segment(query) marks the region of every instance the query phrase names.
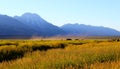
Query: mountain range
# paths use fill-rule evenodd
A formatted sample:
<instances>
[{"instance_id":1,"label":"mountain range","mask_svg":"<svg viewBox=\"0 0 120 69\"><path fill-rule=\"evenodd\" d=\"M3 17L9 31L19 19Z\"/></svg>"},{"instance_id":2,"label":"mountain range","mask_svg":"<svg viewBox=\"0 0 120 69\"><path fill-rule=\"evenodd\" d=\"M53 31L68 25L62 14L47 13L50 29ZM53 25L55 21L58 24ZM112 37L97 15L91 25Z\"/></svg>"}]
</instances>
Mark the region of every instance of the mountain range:
<instances>
[{"instance_id":1,"label":"mountain range","mask_svg":"<svg viewBox=\"0 0 120 69\"><path fill-rule=\"evenodd\" d=\"M60 28L54 25L53 25L42 18L38 15L36 14L28 13L26 13L21 16L16 16L13 18L19 21L24 24L37 31L37 34L35 35L42 36L51 36L62 35L66 34L66 32Z\"/></svg>"},{"instance_id":2,"label":"mountain range","mask_svg":"<svg viewBox=\"0 0 120 69\"><path fill-rule=\"evenodd\" d=\"M0 15L0 38L4 37L8 38L9 37L25 37L40 36L45 37L56 36L60 35L58 36L65 36L69 35L76 36L119 36L120 34L120 32L114 29L100 26L94 26L81 24L75 23L77 24L66 24L60 27L56 26L51 23L48 22L42 18L37 14L31 13L26 13L20 16L16 16L12 17L5 15Z\"/></svg>"},{"instance_id":3,"label":"mountain range","mask_svg":"<svg viewBox=\"0 0 120 69\"><path fill-rule=\"evenodd\" d=\"M84 36L82 35L87 36L119 36L120 34L120 32L114 29L100 26L94 26L81 24L75 23L77 24L66 24L61 27L61 29L62 29L68 33L70 35L79 35L77 36L81 35Z\"/></svg>"}]
</instances>

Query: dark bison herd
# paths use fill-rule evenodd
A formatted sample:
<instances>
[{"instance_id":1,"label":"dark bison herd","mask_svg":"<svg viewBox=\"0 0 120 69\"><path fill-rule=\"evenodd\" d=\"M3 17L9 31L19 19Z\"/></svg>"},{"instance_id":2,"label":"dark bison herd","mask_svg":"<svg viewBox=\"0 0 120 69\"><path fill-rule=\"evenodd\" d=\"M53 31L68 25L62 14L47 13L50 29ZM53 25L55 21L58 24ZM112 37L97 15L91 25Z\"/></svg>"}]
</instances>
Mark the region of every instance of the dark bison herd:
<instances>
[{"instance_id":1,"label":"dark bison herd","mask_svg":"<svg viewBox=\"0 0 120 69\"><path fill-rule=\"evenodd\" d=\"M119 42L120 40L120 39L113 39L110 41L115 41Z\"/></svg>"},{"instance_id":2,"label":"dark bison herd","mask_svg":"<svg viewBox=\"0 0 120 69\"><path fill-rule=\"evenodd\" d=\"M107 41L112 42L114 41L119 42L120 40L120 39L110 39ZM68 38L65 40L72 40L74 39ZM74 40L78 40L80 39L76 39Z\"/></svg>"},{"instance_id":3,"label":"dark bison herd","mask_svg":"<svg viewBox=\"0 0 120 69\"><path fill-rule=\"evenodd\" d=\"M65 40L72 40L74 39L68 38ZM78 40L80 39L76 39L74 40Z\"/></svg>"}]
</instances>

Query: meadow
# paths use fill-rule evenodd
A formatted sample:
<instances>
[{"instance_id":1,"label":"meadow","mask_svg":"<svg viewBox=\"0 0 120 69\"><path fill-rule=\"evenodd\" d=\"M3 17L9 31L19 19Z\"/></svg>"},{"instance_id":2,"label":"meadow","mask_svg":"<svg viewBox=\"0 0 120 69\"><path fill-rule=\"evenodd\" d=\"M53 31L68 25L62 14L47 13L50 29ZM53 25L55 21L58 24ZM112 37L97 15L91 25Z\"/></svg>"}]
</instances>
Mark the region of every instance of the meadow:
<instances>
[{"instance_id":1,"label":"meadow","mask_svg":"<svg viewBox=\"0 0 120 69\"><path fill-rule=\"evenodd\" d=\"M0 69L120 69L120 42L118 41L110 41L106 39L105 40L103 39L84 39L80 40L0 40Z\"/></svg>"}]
</instances>

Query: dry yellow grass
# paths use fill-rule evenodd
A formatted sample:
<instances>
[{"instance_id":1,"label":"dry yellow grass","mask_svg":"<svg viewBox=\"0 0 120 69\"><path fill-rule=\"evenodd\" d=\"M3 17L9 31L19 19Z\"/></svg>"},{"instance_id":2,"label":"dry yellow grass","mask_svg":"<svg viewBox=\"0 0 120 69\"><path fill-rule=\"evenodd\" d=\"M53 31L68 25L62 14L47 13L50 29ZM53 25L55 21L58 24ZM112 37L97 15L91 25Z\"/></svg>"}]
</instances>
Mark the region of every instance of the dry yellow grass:
<instances>
[{"instance_id":1,"label":"dry yellow grass","mask_svg":"<svg viewBox=\"0 0 120 69\"><path fill-rule=\"evenodd\" d=\"M30 52L25 52L24 57L16 59L17 60L5 61L0 63L0 69L119 69L120 67L120 42L110 42L104 41L86 40L68 41L63 40L51 41L46 40L44 41L36 41L28 40L30 41L25 41L19 40L21 41L15 41L19 44L21 44L20 47L23 46L23 47L27 45L28 46L45 45L47 45L45 44L55 47L53 46L58 46L58 44L62 44L61 43L66 45L65 48L61 48L49 49L46 51L42 51L38 50ZM3 49L4 48L2 45L1 49ZM6 50L7 46L5 46L5 48ZM19 50L19 46L17 46L18 48Z\"/></svg>"}]
</instances>

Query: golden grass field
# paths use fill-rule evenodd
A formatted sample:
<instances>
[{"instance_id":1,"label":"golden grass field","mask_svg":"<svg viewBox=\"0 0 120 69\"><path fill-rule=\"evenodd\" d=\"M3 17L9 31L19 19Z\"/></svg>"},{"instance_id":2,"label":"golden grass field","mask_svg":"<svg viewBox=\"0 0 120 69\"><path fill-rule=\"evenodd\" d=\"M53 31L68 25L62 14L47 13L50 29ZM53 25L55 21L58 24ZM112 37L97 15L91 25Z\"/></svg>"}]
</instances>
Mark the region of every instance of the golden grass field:
<instances>
[{"instance_id":1,"label":"golden grass field","mask_svg":"<svg viewBox=\"0 0 120 69\"><path fill-rule=\"evenodd\" d=\"M101 40L94 40L91 39L87 40L0 40L0 69L120 69L120 42L115 41Z\"/></svg>"}]
</instances>

